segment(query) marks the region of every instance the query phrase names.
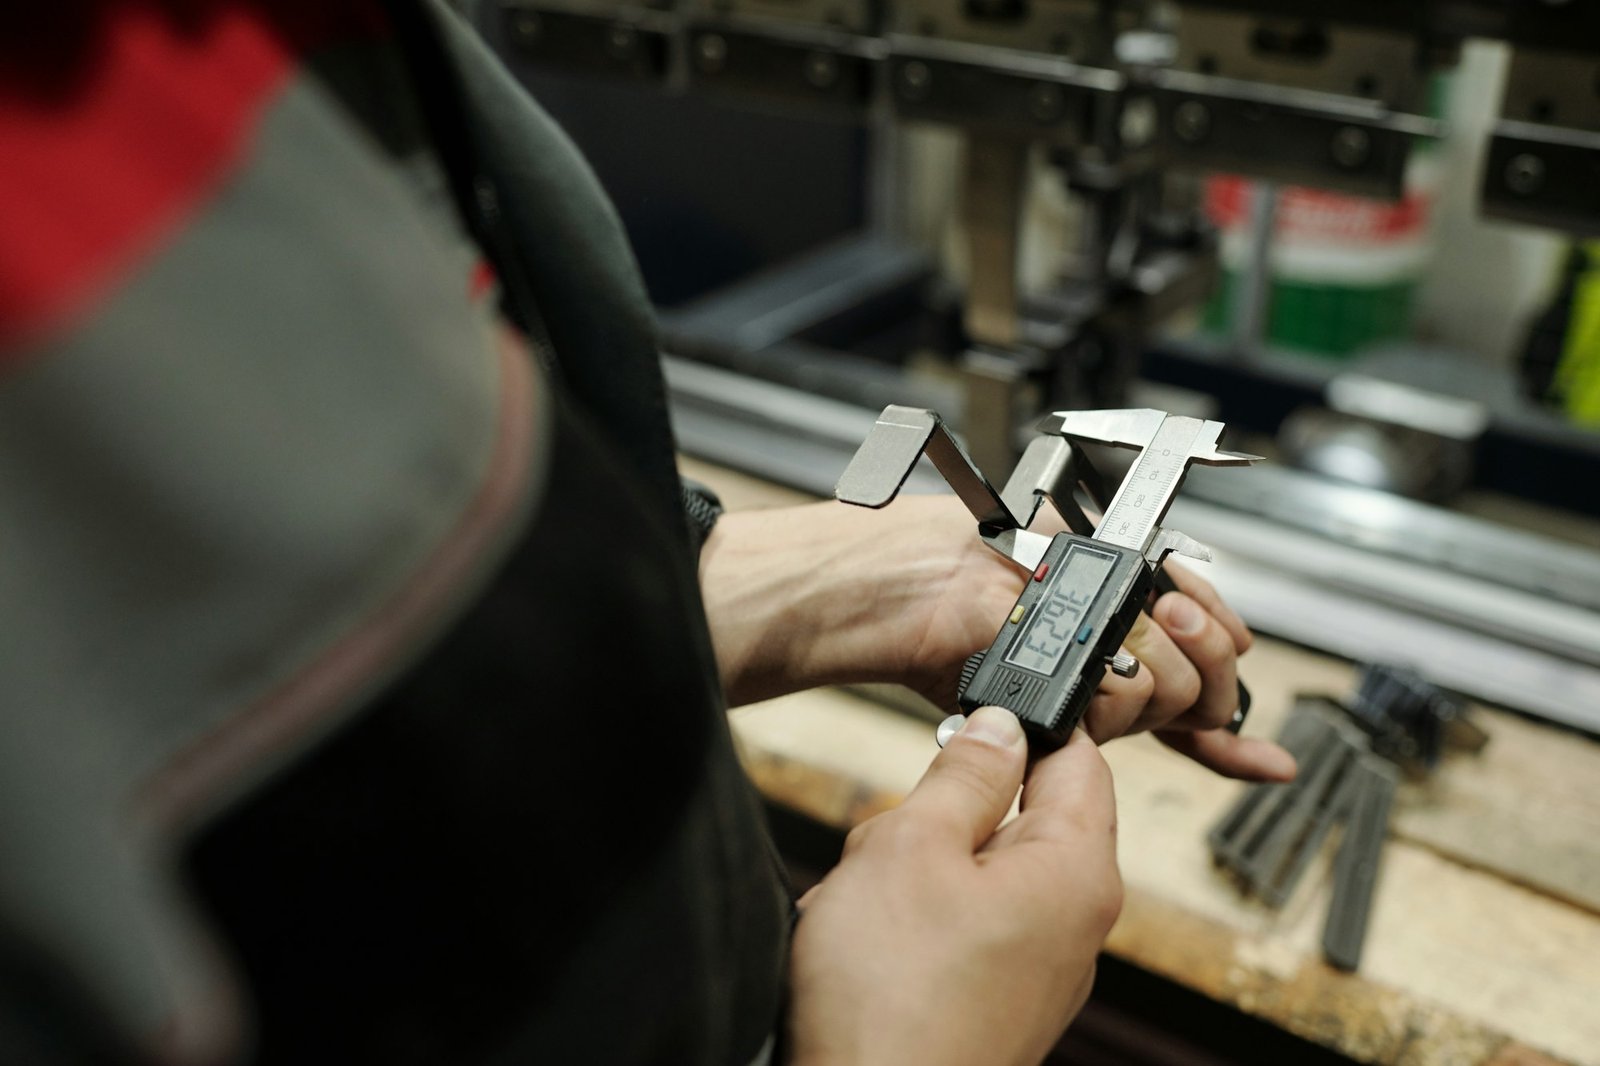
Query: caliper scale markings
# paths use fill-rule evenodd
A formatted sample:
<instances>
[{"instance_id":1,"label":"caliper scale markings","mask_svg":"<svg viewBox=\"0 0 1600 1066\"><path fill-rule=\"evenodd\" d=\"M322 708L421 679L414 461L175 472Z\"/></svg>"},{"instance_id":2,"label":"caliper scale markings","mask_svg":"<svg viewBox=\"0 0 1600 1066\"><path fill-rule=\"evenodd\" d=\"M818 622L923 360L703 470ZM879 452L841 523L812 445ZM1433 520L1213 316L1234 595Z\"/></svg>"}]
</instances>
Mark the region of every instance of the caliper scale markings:
<instances>
[{"instance_id":1,"label":"caliper scale markings","mask_svg":"<svg viewBox=\"0 0 1600 1066\"><path fill-rule=\"evenodd\" d=\"M1190 450L1204 425L1200 420L1169 416L1164 421L1129 473L1106 511L1094 539L1121 545L1142 552L1147 548L1179 488L1191 458Z\"/></svg>"},{"instance_id":2,"label":"caliper scale markings","mask_svg":"<svg viewBox=\"0 0 1600 1066\"><path fill-rule=\"evenodd\" d=\"M1152 566L1158 566L1165 551L1183 544L1186 538L1175 537L1161 538L1160 524L1180 488L1191 461L1215 466L1253 463L1258 457L1218 450L1217 444L1224 426L1218 422L1148 410L1121 410L1117 411L1059 412L1046 421L1046 428L1067 438L1141 449L1141 453L1111 501L1093 539L1145 553Z\"/></svg>"}]
</instances>

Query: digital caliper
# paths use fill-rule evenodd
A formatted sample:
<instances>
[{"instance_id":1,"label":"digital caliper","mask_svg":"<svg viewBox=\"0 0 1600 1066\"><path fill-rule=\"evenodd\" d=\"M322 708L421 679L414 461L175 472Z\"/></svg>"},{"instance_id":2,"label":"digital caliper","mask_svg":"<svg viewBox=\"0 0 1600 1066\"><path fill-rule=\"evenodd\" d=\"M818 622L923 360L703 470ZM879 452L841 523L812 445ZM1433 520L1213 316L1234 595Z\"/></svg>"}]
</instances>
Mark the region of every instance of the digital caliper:
<instances>
[{"instance_id":1,"label":"digital caliper","mask_svg":"<svg viewBox=\"0 0 1600 1066\"><path fill-rule=\"evenodd\" d=\"M966 711L997 704L1019 715L1034 747L1047 750L1066 743L1107 670L1133 677L1140 664L1119 649L1153 590L1163 592L1176 587L1161 568L1169 552L1209 560L1209 550L1183 534L1159 526L1193 461L1211 465L1252 464L1258 457L1218 450L1223 424L1149 409L1061 412L1047 416L1001 493L995 491L932 410L892 406L886 408L838 482L835 494L842 502L877 508L891 503L924 452L977 519L979 537L1030 576L1027 584L988 650L971 656L963 671L958 703ZM1096 473L1074 441L1087 441L1142 450L1095 526L1073 498L1081 488L1097 507L1103 499ZM1050 497L1071 531L1050 537L1027 530L1045 496ZM1243 684L1232 729L1237 730L1249 703Z\"/></svg>"}]
</instances>

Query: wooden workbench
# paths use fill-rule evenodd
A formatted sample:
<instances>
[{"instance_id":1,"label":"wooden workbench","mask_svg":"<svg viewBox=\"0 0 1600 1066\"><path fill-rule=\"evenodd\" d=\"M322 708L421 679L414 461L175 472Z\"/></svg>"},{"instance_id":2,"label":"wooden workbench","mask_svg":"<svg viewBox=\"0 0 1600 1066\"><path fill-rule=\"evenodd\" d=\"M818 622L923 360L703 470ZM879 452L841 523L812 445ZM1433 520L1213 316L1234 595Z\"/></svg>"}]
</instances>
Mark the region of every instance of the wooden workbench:
<instances>
[{"instance_id":1,"label":"wooden workbench","mask_svg":"<svg viewBox=\"0 0 1600 1066\"><path fill-rule=\"evenodd\" d=\"M1414 1066L1600 1064L1600 744L1513 716L1477 709L1492 741L1481 755L1453 755L1427 785L1406 785L1397 801L1360 972L1349 976L1327 967L1320 959L1320 933L1329 898L1326 864L1310 873L1279 912L1244 899L1210 863L1204 832L1237 796L1240 785L1213 776L1142 736L1120 740L1103 749L1115 775L1119 809L1119 856L1127 891L1124 910L1106 945L1112 955L1359 1061ZM748 770L768 798L842 830L894 805L912 787L935 752L931 724L852 693L821 689L737 710L732 721ZM1351 686L1351 665L1263 638L1240 666L1256 697L1248 731L1272 736L1299 691L1344 694ZM717 489L731 509L799 502L804 497L688 460L684 469Z\"/></svg>"}]
</instances>

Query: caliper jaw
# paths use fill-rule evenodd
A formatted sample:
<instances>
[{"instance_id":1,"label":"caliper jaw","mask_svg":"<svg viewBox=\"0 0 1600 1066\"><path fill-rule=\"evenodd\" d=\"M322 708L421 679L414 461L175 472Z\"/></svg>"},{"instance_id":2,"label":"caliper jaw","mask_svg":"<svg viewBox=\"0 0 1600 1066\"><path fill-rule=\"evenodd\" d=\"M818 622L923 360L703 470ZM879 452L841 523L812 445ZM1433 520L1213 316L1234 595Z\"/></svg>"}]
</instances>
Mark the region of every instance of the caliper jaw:
<instances>
[{"instance_id":1,"label":"caliper jaw","mask_svg":"<svg viewBox=\"0 0 1600 1066\"><path fill-rule=\"evenodd\" d=\"M1117 410L1069 411L1054 412L1043 419L1038 428L1039 432L1114 446L1141 450L1149 445L1164 422L1173 416L1156 409L1123 409ZM1223 451L1217 446L1225 427L1224 423L1206 419L1188 452L1188 460L1208 465L1249 465L1262 457L1242 453Z\"/></svg>"},{"instance_id":2,"label":"caliper jaw","mask_svg":"<svg viewBox=\"0 0 1600 1066\"><path fill-rule=\"evenodd\" d=\"M1213 561L1213 554L1210 548L1181 532L1163 527L1157 532L1149 547L1144 554L1147 564L1154 569L1160 569L1167 556L1174 553L1205 562Z\"/></svg>"},{"instance_id":3,"label":"caliper jaw","mask_svg":"<svg viewBox=\"0 0 1600 1066\"><path fill-rule=\"evenodd\" d=\"M1039 427L1040 432L1074 440L1092 442L1142 451L1152 446L1168 423L1188 428L1182 451L1183 468L1193 462L1214 466L1247 465L1256 462L1260 457L1243 453L1223 451L1218 446L1225 425L1221 422L1186 418L1151 409L1112 410L1055 412L1043 419ZM1143 549L1147 564L1158 570L1168 554L1176 553L1208 562L1213 556L1208 548L1184 534L1157 525L1152 527ZM1170 501L1182 479L1181 475L1166 488L1166 504Z\"/></svg>"}]
</instances>

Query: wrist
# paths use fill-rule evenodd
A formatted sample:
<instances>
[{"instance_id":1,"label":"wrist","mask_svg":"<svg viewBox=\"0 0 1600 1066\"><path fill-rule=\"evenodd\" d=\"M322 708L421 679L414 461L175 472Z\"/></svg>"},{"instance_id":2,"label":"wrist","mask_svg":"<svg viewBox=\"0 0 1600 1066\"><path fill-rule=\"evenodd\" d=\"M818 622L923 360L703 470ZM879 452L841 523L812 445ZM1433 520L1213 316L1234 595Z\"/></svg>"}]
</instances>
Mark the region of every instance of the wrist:
<instances>
[{"instance_id":1,"label":"wrist","mask_svg":"<svg viewBox=\"0 0 1600 1066\"><path fill-rule=\"evenodd\" d=\"M701 549L700 580L719 666L730 702L736 705L824 684L886 680L896 677L902 642L887 638L888 627L913 600L877 514L831 502L777 510L735 513L723 516Z\"/></svg>"}]
</instances>

